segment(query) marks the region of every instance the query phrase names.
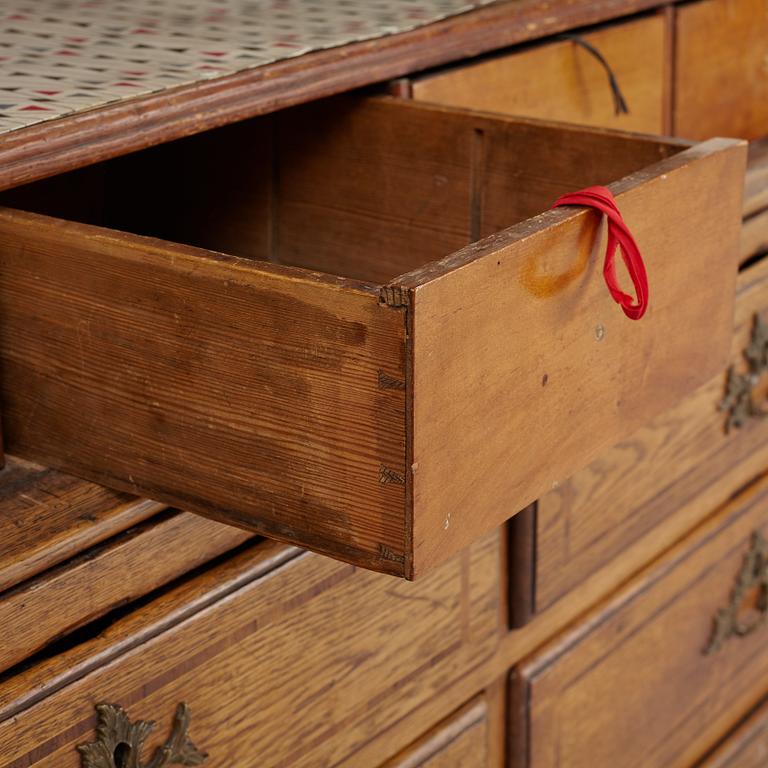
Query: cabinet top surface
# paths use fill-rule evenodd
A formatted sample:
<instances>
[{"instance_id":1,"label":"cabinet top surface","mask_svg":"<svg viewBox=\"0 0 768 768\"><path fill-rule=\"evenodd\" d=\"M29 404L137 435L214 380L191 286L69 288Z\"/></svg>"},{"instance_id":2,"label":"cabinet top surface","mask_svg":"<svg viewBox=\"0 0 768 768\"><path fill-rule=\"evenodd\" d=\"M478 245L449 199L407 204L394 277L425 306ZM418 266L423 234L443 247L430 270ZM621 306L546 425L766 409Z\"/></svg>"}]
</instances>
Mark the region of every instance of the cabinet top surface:
<instances>
[{"instance_id":1,"label":"cabinet top surface","mask_svg":"<svg viewBox=\"0 0 768 768\"><path fill-rule=\"evenodd\" d=\"M493 0L332 0L143 0L133 3L105 0L0 0L0 190L250 117L470 57L515 44L656 7L662 0Z\"/></svg>"},{"instance_id":2,"label":"cabinet top surface","mask_svg":"<svg viewBox=\"0 0 768 768\"><path fill-rule=\"evenodd\" d=\"M140 0L136 2L112 2L108 0L30 0L0 4L0 39L2 70L0 77L0 133L120 101L217 78L319 50L404 32L494 2L490 0L391 0L382 3L363 0L187 0Z\"/></svg>"}]
</instances>

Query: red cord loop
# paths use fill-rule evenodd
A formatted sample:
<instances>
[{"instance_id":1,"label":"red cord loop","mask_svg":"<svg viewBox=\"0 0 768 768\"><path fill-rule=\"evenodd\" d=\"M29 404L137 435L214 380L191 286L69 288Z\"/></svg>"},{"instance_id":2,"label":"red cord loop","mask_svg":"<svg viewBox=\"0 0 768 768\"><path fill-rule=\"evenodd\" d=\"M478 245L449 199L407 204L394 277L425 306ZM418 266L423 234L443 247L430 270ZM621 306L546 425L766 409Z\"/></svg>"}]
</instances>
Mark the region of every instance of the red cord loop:
<instances>
[{"instance_id":1,"label":"red cord loop","mask_svg":"<svg viewBox=\"0 0 768 768\"><path fill-rule=\"evenodd\" d=\"M561 196L552 207L567 205L575 205L591 207L606 215L608 219L607 245L603 270L604 279L613 298L621 307L627 317L638 321L646 312L648 305L648 281L645 266L638 247L620 213L613 195L607 188L600 186L593 186ZM615 258L617 244L634 286L637 300L620 289L616 273Z\"/></svg>"}]
</instances>

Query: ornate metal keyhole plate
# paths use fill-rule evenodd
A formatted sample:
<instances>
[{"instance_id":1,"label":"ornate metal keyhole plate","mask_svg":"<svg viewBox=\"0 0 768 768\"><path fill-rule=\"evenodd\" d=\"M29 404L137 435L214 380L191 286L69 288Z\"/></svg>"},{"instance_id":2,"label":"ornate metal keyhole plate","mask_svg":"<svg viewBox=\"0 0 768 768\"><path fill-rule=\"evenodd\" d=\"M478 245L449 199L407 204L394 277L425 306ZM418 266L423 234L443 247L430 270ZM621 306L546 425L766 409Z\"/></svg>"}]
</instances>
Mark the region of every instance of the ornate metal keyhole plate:
<instances>
[{"instance_id":1,"label":"ornate metal keyhole plate","mask_svg":"<svg viewBox=\"0 0 768 768\"><path fill-rule=\"evenodd\" d=\"M768 410L756 402L756 390L761 378L768 372L768 325L759 314L755 314L750 342L743 352L743 356L746 363L746 372L738 373L733 365L728 369L725 394L719 405L719 409L727 413L725 428L727 433L732 428L740 428L751 418L762 418L768 415Z\"/></svg>"},{"instance_id":2,"label":"ornate metal keyhole plate","mask_svg":"<svg viewBox=\"0 0 768 768\"><path fill-rule=\"evenodd\" d=\"M750 548L745 557L731 593L728 606L719 610L715 617L711 636L704 652L706 656L719 651L726 641L732 637L743 637L753 632L765 623L768 618L768 543L760 532L753 532ZM747 619L743 618L745 602L753 590L755 599L754 606Z\"/></svg>"},{"instance_id":3,"label":"ornate metal keyhole plate","mask_svg":"<svg viewBox=\"0 0 768 768\"><path fill-rule=\"evenodd\" d=\"M81 768L164 768L168 766L200 766L207 760L208 755L196 748L189 736L190 711L185 703L178 705L174 718L171 734L163 746L157 749L149 762L142 762L142 753L146 740L156 726L156 722L140 720L132 723L124 709L117 704L100 704L96 706L98 717L95 741L77 746L81 756Z\"/></svg>"}]
</instances>

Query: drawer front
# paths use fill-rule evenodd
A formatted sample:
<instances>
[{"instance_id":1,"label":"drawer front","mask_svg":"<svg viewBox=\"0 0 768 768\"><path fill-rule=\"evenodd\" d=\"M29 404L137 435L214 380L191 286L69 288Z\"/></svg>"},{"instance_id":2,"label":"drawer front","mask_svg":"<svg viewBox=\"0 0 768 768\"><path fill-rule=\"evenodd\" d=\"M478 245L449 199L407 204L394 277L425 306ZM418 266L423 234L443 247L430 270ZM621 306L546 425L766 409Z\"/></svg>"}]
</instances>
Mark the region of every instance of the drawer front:
<instances>
[{"instance_id":1,"label":"drawer front","mask_svg":"<svg viewBox=\"0 0 768 768\"><path fill-rule=\"evenodd\" d=\"M699 140L713 136L738 136L751 139L765 136L768 132L768 70L765 59L768 54L768 9L762 0L700 0L680 5L676 11L675 109L674 126L675 134Z\"/></svg>"},{"instance_id":2,"label":"drawer front","mask_svg":"<svg viewBox=\"0 0 768 768\"><path fill-rule=\"evenodd\" d=\"M440 104L590 125L654 133L664 133L665 63L666 24L663 15L655 15L583 34L580 38L603 56L614 75L629 109L628 113L617 114L607 72L596 57L581 45L571 41L555 41L414 79L410 85L413 99Z\"/></svg>"},{"instance_id":3,"label":"drawer front","mask_svg":"<svg viewBox=\"0 0 768 768\"><path fill-rule=\"evenodd\" d=\"M697 768L763 768L768 762L768 704L764 703L759 707L738 727L707 757L697 764Z\"/></svg>"},{"instance_id":4,"label":"drawer front","mask_svg":"<svg viewBox=\"0 0 768 768\"><path fill-rule=\"evenodd\" d=\"M483 696L467 705L405 750L404 752L384 764L380 768L491 768L488 740L490 737L488 704Z\"/></svg>"},{"instance_id":5,"label":"drawer front","mask_svg":"<svg viewBox=\"0 0 768 768\"><path fill-rule=\"evenodd\" d=\"M764 696L768 669L768 543L768 483L764 480L738 497L690 537L637 577L572 631L516 670L512 680L512 765L529 768L607 766L614 768L672 768L688 766L714 745Z\"/></svg>"},{"instance_id":6,"label":"drawer front","mask_svg":"<svg viewBox=\"0 0 768 768\"><path fill-rule=\"evenodd\" d=\"M728 428L729 411L719 408L727 392L728 374L725 369L696 392L565 481L512 521L512 545L518 556L519 568L512 561L511 581L529 585L526 589L514 588L518 603L513 606L514 623L520 625L532 614L545 610L588 578L601 571L614 585L669 546L768 464L768 423L759 418L748 418L742 426ZM740 274L731 358L735 371L746 372L745 352L755 332L755 317L768 321L768 261L762 260ZM757 388L755 401L762 396Z\"/></svg>"},{"instance_id":7,"label":"drawer front","mask_svg":"<svg viewBox=\"0 0 768 768\"><path fill-rule=\"evenodd\" d=\"M94 741L95 704L120 704L132 719L158 720L158 740L171 730L171 720L178 703L187 703L192 716L189 734L196 745L210 755L207 766L305 766L354 764L354 753L397 723L406 723L472 669L492 656L500 634L499 579L499 535L485 538L416 584L391 579L272 543L262 543L121 618L94 639L30 667L0 683L0 766L80 766L76 745ZM391 737L386 746L395 754L415 737L413 733L402 743ZM475 692L466 691L445 710L448 714Z\"/></svg>"},{"instance_id":8,"label":"drawer front","mask_svg":"<svg viewBox=\"0 0 768 768\"><path fill-rule=\"evenodd\" d=\"M253 205L280 233L266 257L292 265L270 264L124 233L140 217L143 195L133 198L127 219L111 205L106 229L7 209L0 212L0 382L9 447L20 454L98 481L377 570L408 577L422 575L509 517L714 375L725 362L730 333L746 147L726 139L688 148L685 143L388 99L333 101L281 116L276 159L278 182L270 195L235 177ZM609 183L645 257L651 285L650 309L640 322L630 322L612 300L599 272L604 234L594 213L581 209L546 211L558 195L593 183ZM123 187L132 165L102 176ZM213 222L205 245L217 247L218 224ZM180 239L184 215L168 214ZM199 193L210 194L202 167ZM154 235L150 210L144 232ZM184 164L176 152L170 167Z\"/></svg>"}]
</instances>

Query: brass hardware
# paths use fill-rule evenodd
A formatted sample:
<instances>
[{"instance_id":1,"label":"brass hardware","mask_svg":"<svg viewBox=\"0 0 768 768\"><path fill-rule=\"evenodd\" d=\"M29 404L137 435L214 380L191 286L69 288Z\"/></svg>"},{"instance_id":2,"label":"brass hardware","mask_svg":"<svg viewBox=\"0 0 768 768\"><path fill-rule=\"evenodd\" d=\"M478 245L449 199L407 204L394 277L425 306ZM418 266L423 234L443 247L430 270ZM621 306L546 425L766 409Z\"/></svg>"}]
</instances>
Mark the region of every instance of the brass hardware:
<instances>
[{"instance_id":1,"label":"brass hardware","mask_svg":"<svg viewBox=\"0 0 768 768\"><path fill-rule=\"evenodd\" d=\"M171 765L190 766L201 766L209 756L195 747L188 734L190 719L190 712L186 704L182 703L177 707L170 736L163 746L156 749L154 756L148 763L142 762L141 757L145 741L157 725L154 721L138 721L132 724L124 709L117 704L96 704L98 718L95 742L78 745L77 749L81 754L81 768L164 768Z\"/></svg>"},{"instance_id":2,"label":"brass hardware","mask_svg":"<svg viewBox=\"0 0 768 768\"><path fill-rule=\"evenodd\" d=\"M747 365L747 373L737 373L733 365L728 370L725 395L719 404L719 410L727 412L726 433L733 427L739 428L750 418L764 418L768 413L755 402L755 388L762 375L768 372L768 324L756 313L750 343L742 353Z\"/></svg>"},{"instance_id":3,"label":"brass hardware","mask_svg":"<svg viewBox=\"0 0 768 768\"><path fill-rule=\"evenodd\" d=\"M745 556L743 564L731 593L728 606L719 610L715 618L712 634L704 651L705 656L719 651L730 637L743 637L753 632L768 620L768 543L759 532L754 532L750 549ZM745 599L751 589L758 589L755 608L757 615L750 621L743 621L738 617Z\"/></svg>"}]
</instances>

